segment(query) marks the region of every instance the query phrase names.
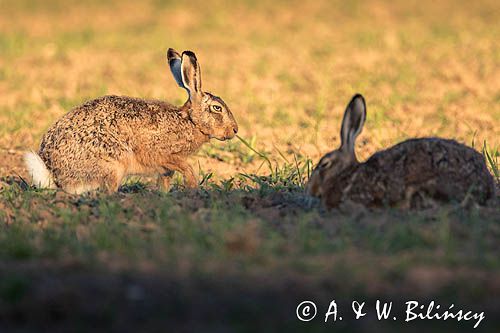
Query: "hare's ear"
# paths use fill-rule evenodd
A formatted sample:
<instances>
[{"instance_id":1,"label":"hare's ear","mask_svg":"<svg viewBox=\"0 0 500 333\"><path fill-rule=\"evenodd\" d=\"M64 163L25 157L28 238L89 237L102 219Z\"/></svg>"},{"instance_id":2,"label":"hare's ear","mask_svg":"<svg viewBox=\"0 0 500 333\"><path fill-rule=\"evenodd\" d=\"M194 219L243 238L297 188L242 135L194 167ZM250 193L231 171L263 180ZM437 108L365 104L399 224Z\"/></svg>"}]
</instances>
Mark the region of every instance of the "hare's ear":
<instances>
[{"instance_id":1,"label":"hare's ear","mask_svg":"<svg viewBox=\"0 0 500 333\"><path fill-rule=\"evenodd\" d=\"M356 137L361 133L365 121L366 115L366 106L365 101L362 95L356 94L352 99L348 105L345 111L342 123L341 132L341 145L340 149L354 154L354 146Z\"/></svg>"},{"instance_id":2,"label":"hare's ear","mask_svg":"<svg viewBox=\"0 0 500 333\"><path fill-rule=\"evenodd\" d=\"M201 87L201 72L199 64L196 57L194 53L190 51L185 51L182 53L181 66L182 80L185 88L189 91L190 98L191 100L199 98L202 94Z\"/></svg>"},{"instance_id":3,"label":"hare's ear","mask_svg":"<svg viewBox=\"0 0 500 333\"><path fill-rule=\"evenodd\" d=\"M181 68L181 57L179 53L170 47L167 52L167 58L170 69L178 85L182 88L186 89L186 88L183 83L182 79Z\"/></svg>"}]
</instances>

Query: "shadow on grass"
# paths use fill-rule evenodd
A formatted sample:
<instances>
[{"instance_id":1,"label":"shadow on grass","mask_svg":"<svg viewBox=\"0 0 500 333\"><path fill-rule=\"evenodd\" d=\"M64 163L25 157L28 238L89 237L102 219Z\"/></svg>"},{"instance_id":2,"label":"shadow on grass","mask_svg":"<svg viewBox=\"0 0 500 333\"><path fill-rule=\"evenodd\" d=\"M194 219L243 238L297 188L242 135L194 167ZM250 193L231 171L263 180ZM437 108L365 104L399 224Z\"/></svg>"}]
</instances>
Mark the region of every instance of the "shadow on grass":
<instances>
[{"instance_id":1,"label":"shadow on grass","mask_svg":"<svg viewBox=\"0 0 500 333\"><path fill-rule=\"evenodd\" d=\"M8 272L0 277L0 327L3 332L30 332L44 330L67 332L71 331L94 332L274 332L324 332L339 329L345 332L415 332L424 329L434 332L470 332L476 321L414 321L406 324L405 301L417 300L426 306L433 300L447 309L452 302L458 308L480 312L485 311L486 319L479 326L479 332L496 332L499 322L498 316L499 300L492 295L480 302L475 299L466 299L463 295L441 294L436 297L420 297L413 292L372 294L363 288L344 290L345 281L336 279L335 275L315 282L301 277L274 272L258 277L236 275L220 272L214 275L192 274L187 275L164 268L162 273L115 272L105 269L90 270L75 264L53 266L36 263L31 265L0 265L3 272ZM296 307L304 300L314 301L318 311L316 318L309 322L300 322L296 316ZM384 302L393 302L392 315L398 320L377 320L375 306L377 298ZM331 300L336 300L342 320L323 322ZM353 300L366 303L365 308L367 315L356 321L350 305Z\"/></svg>"}]
</instances>

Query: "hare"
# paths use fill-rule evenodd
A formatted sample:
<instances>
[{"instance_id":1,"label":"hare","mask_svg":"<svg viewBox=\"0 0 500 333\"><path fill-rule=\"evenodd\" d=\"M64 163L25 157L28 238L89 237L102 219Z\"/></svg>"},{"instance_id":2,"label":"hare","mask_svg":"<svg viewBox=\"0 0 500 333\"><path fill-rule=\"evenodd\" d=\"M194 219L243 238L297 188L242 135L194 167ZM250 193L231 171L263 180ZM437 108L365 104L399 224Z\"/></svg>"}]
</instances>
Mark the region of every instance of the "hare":
<instances>
[{"instance_id":1,"label":"hare","mask_svg":"<svg viewBox=\"0 0 500 333\"><path fill-rule=\"evenodd\" d=\"M159 174L158 185L163 188L168 188L170 179L174 171L181 172L187 187L196 187L198 183L195 173L187 161L187 157L197 151L202 144L214 138L222 141L233 138L239 129L229 108L221 98L202 90L200 66L194 53L186 50L181 54L170 48L167 53L167 59L172 73L178 85L187 91L188 99L182 106L177 107L162 101L141 99L123 96L104 96L87 102L73 109L57 121L43 136L38 153L28 152L25 156L25 162L34 185L43 188L60 188L68 192L76 194L100 189L109 192L116 192L124 177L131 174Z\"/></svg>"},{"instance_id":2,"label":"hare","mask_svg":"<svg viewBox=\"0 0 500 333\"><path fill-rule=\"evenodd\" d=\"M363 96L357 94L352 98L345 111L340 132L341 140L340 148L324 155L312 173L306 188L308 194L321 198L322 204L328 208L336 207L345 201L369 207L382 206L397 206L401 208L423 208L434 205L438 202L455 201L463 201L466 197L481 205L494 196L494 181L486 166L483 156L473 149L452 140L437 138L421 138L409 139L383 151L377 152L364 163L359 163L355 154L355 140L362 130L366 117L366 105Z\"/></svg>"}]
</instances>

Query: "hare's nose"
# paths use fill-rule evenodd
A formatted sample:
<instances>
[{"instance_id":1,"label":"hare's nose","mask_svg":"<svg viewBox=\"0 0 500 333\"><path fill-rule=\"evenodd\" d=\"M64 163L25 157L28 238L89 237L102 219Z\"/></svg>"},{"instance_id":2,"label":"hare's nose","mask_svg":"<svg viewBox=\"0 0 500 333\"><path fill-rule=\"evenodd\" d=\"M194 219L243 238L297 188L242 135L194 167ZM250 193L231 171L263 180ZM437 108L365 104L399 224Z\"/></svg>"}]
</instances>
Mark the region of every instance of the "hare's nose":
<instances>
[{"instance_id":1,"label":"hare's nose","mask_svg":"<svg viewBox=\"0 0 500 333\"><path fill-rule=\"evenodd\" d=\"M233 131L235 135L238 131L238 128L236 127L235 128L234 126Z\"/></svg>"}]
</instances>

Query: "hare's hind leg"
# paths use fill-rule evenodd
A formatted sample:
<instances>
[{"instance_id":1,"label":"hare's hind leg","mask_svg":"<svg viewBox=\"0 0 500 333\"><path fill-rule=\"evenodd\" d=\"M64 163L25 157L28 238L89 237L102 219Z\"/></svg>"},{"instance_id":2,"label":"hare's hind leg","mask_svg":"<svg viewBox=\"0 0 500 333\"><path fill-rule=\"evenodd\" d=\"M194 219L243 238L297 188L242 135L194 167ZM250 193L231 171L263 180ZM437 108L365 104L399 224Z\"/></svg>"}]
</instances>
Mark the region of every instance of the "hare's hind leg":
<instances>
[{"instance_id":1,"label":"hare's hind leg","mask_svg":"<svg viewBox=\"0 0 500 333\"><path fill-rule=\"evenodd\" d=\"M93 179L65 185L61 186L63 190L69 193L78 195L89 192L93 192L99 190L101 190L107 193L113 193L117 191L120 185L123 178L123 173L115 172L110 172L97 179Z\"/></svg>"},{"instance_id":2,"label":"hare's hind leg","mask_svg":"<svg viewBox=\"0 0 500 333\"><path fill-rule=\"evenodd\" d=\"M116 192L117 192L119 187L121 183L122 178L117 174L115 173L108 173L103 179L99 188L105 192L109 194Z\"/></svg>"},{"instance_id":3,"label":"hare's hind leg","mask_svg":"<svg viewBox=\"0 0 500 333\"><path fill-rule=\"evenodd\" d=\"M117 192L120 185L125 175L125 168L122 164L118 162L114 162L107 165L103 171L103 174L101 178L100 184L99 188L107 193L112 193Z\"/></svg>"},{"instance_id":4,"label":"hare's hind leg","mask_svg":"<svg viewBox=\"0 0 500 333\"><path fill-rule=\"evenodd\" d=\"M80 182L82 183L63 185L62 188L63 190L71 194L79 195L85 193L94 191L98 189L100 184L96 183L86 183Z\"/></svg>"},{"instance_id":5,"label":"hare's hind leg","mask_svg":"<svg viewBox=\"0 0 500 333\"><path fill-rule=\"evenodd\" d=\"M79 195L84 193L96 191L100 186L99 180L94 177L90 178L87 172L84 172L80 169L76 170L72 170L71 172L67 172L63 173L58 177L59 187L66 192L72 194Z\"/></svg>"},{"instance_id":6,"label":"hare's hind leg","mask_svg":"<svg viewBox=\"0 0 500 333\"><path fill-rule=\"evenodd\" d=\"M99 190L103 190L109 193L117 191L118 188L125 174L125 169L123 164L118 161L106 161L108 162L97 161L89 159L85 161L77 160L72 161L73 163L65 166L67 167L58 173L58 185L66 192L77 195L89 192L93 192Z\"/></svg>"}]
</instances>

